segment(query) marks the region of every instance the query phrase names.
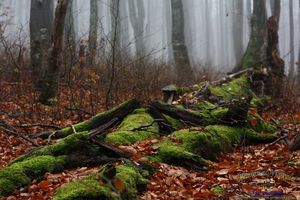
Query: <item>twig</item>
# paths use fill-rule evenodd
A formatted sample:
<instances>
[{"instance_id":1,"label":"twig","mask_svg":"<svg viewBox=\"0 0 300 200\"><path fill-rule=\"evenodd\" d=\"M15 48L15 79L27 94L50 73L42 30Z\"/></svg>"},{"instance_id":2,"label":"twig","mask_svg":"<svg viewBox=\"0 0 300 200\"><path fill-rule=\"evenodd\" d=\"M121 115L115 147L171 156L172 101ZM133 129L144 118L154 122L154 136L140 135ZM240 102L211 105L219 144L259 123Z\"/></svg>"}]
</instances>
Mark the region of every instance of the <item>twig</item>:
<instances>
[{"instance_id":1,"label":"twig","mask_svg":"<svg viewBox=\"0 0 300 200\"><path fill-rule=\"evenodd\" d=\"M10 130L4 127L3 128L4 124L3 123L0 127L0 129L1 129L5 132L9 134L12 134L25 140L28 142L29 142L33 145L32 146L37 147L41 146L39 145L35 142L30 139L22 134L18 133L20 132ZM9 127L11 125L6 124L5 125Z\"/></svg>"},{"instance_id":2,"label":"twig","mask_svg":"<svg viewBox=\"0 0 300 200\"><path fill-rule=\"evenodd\" d=\"M56 131L53 131L49 136L47 140L47 144L50 144L52 138L56 133Z\"/></svg>"},{"instance_id":3,"label":"twig","mask_svg":"<svg viewBox=\"0 0 300 200\"><path fill-rule=\"evenodd\" d=\"M289 136L287 135L283 135L285 136L282 136L273 142L267 145L258 152L261 152L273 145L282 140L283 140Z\"/></svg>"},{"instance_id":4,"label":"twig","mask_svg":"<svg viewBox=\"0 0 300 200\"><path fill-rule=\"evenodd\" d=\"M47 124L42 124L36 123L38 124L25 124L15 125L11 125L11 126L23 128L27 128L39 126L40 127L48 128L52 128L57 130L61 129L61 128L55 125Z\"/></svg>"},{"instance_id":5,"label":"twig","mask_svg":"<svg viewBox=\"0 0 300 200\"><path fill-rule=\"evenodd\" d=\"M74 125L71 125L71 130L72 128L73 133L77 133L76 129L75 129Z\"/></svg>"}]
</instances>

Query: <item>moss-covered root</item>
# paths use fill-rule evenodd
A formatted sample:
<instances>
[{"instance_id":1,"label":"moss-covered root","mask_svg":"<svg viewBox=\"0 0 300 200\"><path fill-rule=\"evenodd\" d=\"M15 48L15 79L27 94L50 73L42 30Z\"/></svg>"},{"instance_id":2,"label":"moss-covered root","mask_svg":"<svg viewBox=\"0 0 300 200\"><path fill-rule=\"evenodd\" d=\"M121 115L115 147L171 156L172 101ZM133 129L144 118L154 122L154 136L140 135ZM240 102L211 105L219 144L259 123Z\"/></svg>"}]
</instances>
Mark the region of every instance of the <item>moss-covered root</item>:
<instances>
[{"instance_id":1,"label":"moss-covered root","mask_svg":"<svg viewBox=\"0 0 300 200\"><path fill-rule=\"evenodd\" d=\"M105 140L110 143L117 144L132 144L139 141L145 140L149 138L155 137L157 136L159 132L159 128L157 124L158 123L154 123L150 126L146 127L143 129L133 131L133 129L135 129L139 128L143 126L149 125L155 120L147 113L146 113L145 109L138 109L133 112L133 114L128 115L119 126L117 130L107 135Z\"/></svg>"},{"instance_id":2,"label":"moss-covered root","mask_svg":"<svg viewBox=\"0 0 300 200\"><path fill-rule=\"evenodd\" d=\"M179 165L183 165L185 163L182 161L191 161L195 162L200 166L208 165L204 159L216 160L217 156L222 152L230 152L233 148L233 144L240 144L241 140L245 138L247 144L271 142L275 140L276 136L269 134L260 134L251 129L241 128L237 128L225 126L217 125L211 125L213 126L208 126L202 130L198 128L194 128L177 131L172 133L171 137L166 138L162 142L158 143L158 154L151 158L155 161L159 161L171 163Z\"/></svg>"},{"instance_id":3,"label":"moss-covered root","mask_svg":"<svg viewBox=\"0 0 300 200\"><path fill-rule=\"evenodd\" d=\"M74 128L76 132L80 132L87 131L94 129L110 121L117 116L120 121L125 117L136 109L140 106L140 102L136 99L132 99L130 100L125 102L107 111L96 115L90 119L79 123L74 125L73 126L73 127L69 127L56 131L52 138L62 138L74 133L74 132L73 128ZM51 133L47 132L45 133L37 134L32 136L31 138L35 138L39 137L44 138L48 138Z\"/></svg>"},{"instance_id":4,"label":"moss-covered root","mask_svg":"<svg viewBox=\"0 0 300 200\"><path fill-rule=\"evenodd\" d=\"M0 170L0 197L8 195L16 189L22 186L29 184L33 178L36 179L42 178L45 172L54 172L59 171L63 169L64 161L64 157L42 156L38 156L26 160L22 162L13 164L7 167Z\"/></svg>"},{"instance_id":5,"label":"moss-covered root","mask_svg":"<svg viewBox=\"0 0 300 200\"><path fill-rule=\"evenodd\" d=\"M85 179L72 182L64 185L57 190L53 200L82 200L87 199L92 200L105 199L109 200L126 199L136 199L140 189L144 187L148 182L133 165L120 165L116 167L112 165L107 165L100 172L97 176L91 177Z\"/></svg>"}]
</instances>

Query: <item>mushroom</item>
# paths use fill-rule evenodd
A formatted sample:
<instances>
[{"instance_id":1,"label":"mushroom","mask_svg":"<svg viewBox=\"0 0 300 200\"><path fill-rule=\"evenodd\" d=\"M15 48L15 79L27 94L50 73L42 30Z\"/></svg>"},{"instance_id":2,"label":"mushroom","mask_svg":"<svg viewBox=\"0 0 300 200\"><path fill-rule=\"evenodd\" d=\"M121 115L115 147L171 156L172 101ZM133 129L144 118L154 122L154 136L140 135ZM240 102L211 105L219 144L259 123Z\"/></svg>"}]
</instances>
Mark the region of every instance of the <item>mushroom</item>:
<instances>
[{"instance_id":1,"label":"mushroom","mask_svg":"<svg viewBox=\"0 0 300 200\"><path fill-rule=\"evenodd\" d=\"M169 85L168 85L162 88L163 96L163 101L167 103L168 104L172 104L172 102L177 92L177 86L173 84Z\"/></svg>"}]
</instances>

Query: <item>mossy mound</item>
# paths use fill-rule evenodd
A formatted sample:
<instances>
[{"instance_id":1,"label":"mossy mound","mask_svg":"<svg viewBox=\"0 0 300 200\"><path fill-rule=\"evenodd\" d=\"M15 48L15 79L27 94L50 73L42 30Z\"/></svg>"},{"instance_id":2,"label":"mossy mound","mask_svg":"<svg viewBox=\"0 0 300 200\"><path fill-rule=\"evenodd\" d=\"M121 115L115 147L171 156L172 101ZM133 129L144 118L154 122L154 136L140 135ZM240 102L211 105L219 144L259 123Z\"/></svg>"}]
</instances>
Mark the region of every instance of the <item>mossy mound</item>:
<instances>
[{"instance_id":1,"label":"mossy mound","mask_svg":"<svg viewBox=\"0 0 300 200\"><path fill-rule=\"evenodd\" d=\"M89 199L93 200L100 199L107 200L128 199L135 199L138 195L140 188L144 188L148 181L149 180L145 179L135 167L129 164L124 165L117 165L119 166L108 165L104 166L98 175L89 177L83 180L78 180L64 185L56 191L56 193L53 199L56 200L82 200Z\"/></svg>"},{"instance_id":2,"label":"mossy mound","mask_svg":"<svg viewBox=\"0 0 300 200\"><path fill-rule=\"evenodd\" d=\"M93 200L97 200L101 199L106 200L111 200L118 199L110 193L110 189L106 186L101 186L99 182L96 178L95 178L90 177L83 180L79 180L66 184L61 187L56 191L56 195L53 198L53 200L87 200L85 199Z\"/></svg>"},{"instance_id":3,"label":"mossy mound","mask_svg":"<svg viewBox=\"0 0 300 200\"><path fill-rule=\"evenodd\" d=\"M251 92L250 87L251 89L251 85L247 77L243 76L242 77L234 79L231 81L227 83L224 83L220 86L210 86L210 88L212 95L216 96L221 97L225 100L232 100L232 99L237 97L238 96L249 95Z\"/></svg>"},{"instance_id":4,"label":"mossy mound","mask_svg":"<svg viewBox=\"0 0 300 200\"><path fill-rule=\"evenodd\" d=\"M141 127L149 124L153 122L154 119L143 109L138 109L132 114L128 115L118 127L116 131L110 133L106 136L105 141L110 143L117 144L132 144L136 142L144 140L155 137L157 136L159 132L159 128L157 124L158 123L154 123L150 126L142 130L139 130L133 131L133 129Z\"/></svg>"},{"instance_id":5,"label":"mossy mound","mask_svg":"<svg viewBox=\"0 0 300 200\"><path fill-rule=\"evenodd\" d=\"M14 190L20 187L28 184L34 179L39 179L43 177L44 173L49 172L54 172L61 171L65 165L64 157L42 156L38 156L36 157L30 158L21 162L15 163L7 167L0 170L0 196L5 196L9 194Z\"/></svg>"},{"instance_id":6,"label":"mossy mound","mask_svg":"<svg viewBox=\"0 0 300 200\"><path fill-rule=\"evenodd\" d=\"M185 129L178 131L172 133L171 137L166 138L161 142L157 144L158 148L158 153L150 159L155 161L159 161L177 164L182 165L184 160L189 160L195 162L201 166L207 165L206 159L212 160L216 160L218 155L223 152L229 152L233 150L233 144L239 144L245 138L248 144L257 143L265 143L274 141L277 137L275 135L267 134L260 134L251 129L244 128L240 128L218 125L211 125L199 130L199 128L195 128Z\"/></svg>"}]
</instances>

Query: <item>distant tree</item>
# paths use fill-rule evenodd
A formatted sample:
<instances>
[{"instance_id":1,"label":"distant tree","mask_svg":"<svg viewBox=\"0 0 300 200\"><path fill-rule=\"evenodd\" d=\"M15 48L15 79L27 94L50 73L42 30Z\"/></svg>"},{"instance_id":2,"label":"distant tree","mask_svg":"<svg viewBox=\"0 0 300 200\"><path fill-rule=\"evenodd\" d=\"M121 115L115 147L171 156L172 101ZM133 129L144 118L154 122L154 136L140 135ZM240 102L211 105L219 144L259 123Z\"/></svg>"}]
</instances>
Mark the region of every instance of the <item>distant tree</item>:
<instances>
[{"instance_id":1,"label":"distant tree","mask_svg":"<svg viewBox=\"0 0 300 200\"><path fill-rule=\"evenodd\" d=\"M289 13L290 31L290 60L289 71L288 75L289 79L290 79L294 78L295 72L294 63L295 59L294 46L294 40L295 42L294 35L294 23L293 0L289 0Z\"/></svg>"},{"instance_id":2,"label":"distant tree","mask_svg":"<svg viewBox=\"0 0 300 200\"><path fill-rule=\"evenodd\" d=\"M69 4L68 5L67 11L65 19L64 36L64 44L67 50L67 51L64 52L64 58L66 66L68 64L72 67L74 63L76 56L76 35L75 31L74 22L73 6L74 0L70 0Z\"/></svg>"},{"instance_id":3,"label":"distant tree","mask_svg":"<svg viewBox=\"0 0 300 200\"><path fill-rule=\"evenodd\" d=\"M254 0L253 3L254 3L253 8L253 12L251 20L251 30L250 37L247 48L243 56L242 57L241 62L238 68L236 69L240 69L257 66L262 64L262 62L266 62L266 47L267 25L267 17L265 0Z\"/></svg>"},{"instance_id":4,"label":"distant tree","mask_svg":"<svg viewBox=\"0 0 300 200\"><path fill-rule=\"evenodd\" d=\"M97 46L98 26L98 0L90 0L90 23L88 47L89 45L89 61L92 66L94 65L95 61L96 52Z\"/></svg>"},{"instance_id":5,"label":"distant tree","mask_svg":"<svg viewBox=\"0 0 300 200\"><path fill-rule=\"evenodd\" d=\"M236 62L237 65L241 64L240 63L241 57L242 59L244 49L243 44L243 32L244 22L243 24L244 8L243 10L244 1L240 0L234 0L233 3L234 10L233 23L233 30L232 28L233 34L234 50Z\"/></svg>"},{"instance_id":6,"label":"distant tree","mask_svg":"<svg viewBox=\"0 0 300 200\"><path fill-rule=\"evenodd\" d=\"M30 38L31 54L32 76L33 80L36 87L40 89L40 81L44 79L45 71L48 65L48 60L50 55L51 43L52 26L53 20L54 6L53 1L47 0L49 1L31 0L30 19Z\"/></svg>"},{"instance_id":7,"label":"distant tree","mask_svg":"<svg viewBox=\"0 0 300 200\"><path fill-rule=\"evenodd\" d=\"M135 38L136 50L137 57L139 57L143 56L145 51L144 40L144 35L145 15L145 9L144 4L142 0L128 0L128 4L130 16L130 20L133 28Z\"/></svg>"},{"instance_id":8,"label":"distant tree","mask_svg":"<svg viewBox=\"0 0 300 200\"><path fill-rule=\"evenodd\" d=\"M171 0L172 16L172 40L174 57L178 83L183 84L188 84L193 82L194 80L194 76L192 68L190 62L188 54L188 51L185 42L185 35L184 31L185 25L184 16L183 5L183 1L181 0Z\"/></svg>"},{"instance_id":9,"label":"distant tree","mask_svg":"<svg viewBox=\"0 0 300 200\"><path fill-rule=\"evenodd\" d=\"M41 84L42 88L41 89L41 93L39 99L41 103L47 104L51 104L56 98L59 86L60 70L61 61L61 57L63 42L63 37L65 21L65 18L67 11L69 0L58 0L55 12L55 16L53 26L52 43L52 47L50 57L48 61L49 62L48 67L46 70L45 76Z\"/></svg>"},{"instance_id":10,"label":"distant tree","mask_svg":"<svg viewBox=\"0 0 300 200\"><path fill-rule=\"evenodd\" d=\"M120 43L120 27L121 23L120 16L120 0L111 0L111 4L110 8L111 12L111 40L113 45L116 50L119 50L121 44Z\"/></svg>"}]
</instances>

